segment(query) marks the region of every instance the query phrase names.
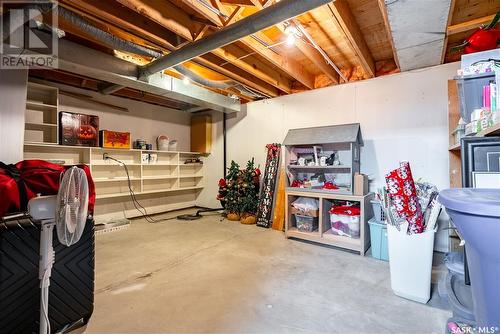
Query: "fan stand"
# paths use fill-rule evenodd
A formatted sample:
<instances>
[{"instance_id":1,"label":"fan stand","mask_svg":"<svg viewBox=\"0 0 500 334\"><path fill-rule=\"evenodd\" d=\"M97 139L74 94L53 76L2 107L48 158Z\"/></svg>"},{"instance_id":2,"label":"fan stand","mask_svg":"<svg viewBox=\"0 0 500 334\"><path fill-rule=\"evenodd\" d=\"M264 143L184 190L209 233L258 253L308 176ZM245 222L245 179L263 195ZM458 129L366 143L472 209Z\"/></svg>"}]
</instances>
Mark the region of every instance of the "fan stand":
<instances>
[{"instance_id":1,"label":"fan stand","mask_svg":"<svg viewBox=\"0 0 500 334\"><path fill-rule=\"evenodd\" d=\"M50 334L50 322L48 316L49 286L50 284L50 278L55 256L53 246L53 230L56 223L52 220L41 220L40 248L39 274L41 294L40 295L40 319L39 334Z\"/></svg>"}]
</instances>

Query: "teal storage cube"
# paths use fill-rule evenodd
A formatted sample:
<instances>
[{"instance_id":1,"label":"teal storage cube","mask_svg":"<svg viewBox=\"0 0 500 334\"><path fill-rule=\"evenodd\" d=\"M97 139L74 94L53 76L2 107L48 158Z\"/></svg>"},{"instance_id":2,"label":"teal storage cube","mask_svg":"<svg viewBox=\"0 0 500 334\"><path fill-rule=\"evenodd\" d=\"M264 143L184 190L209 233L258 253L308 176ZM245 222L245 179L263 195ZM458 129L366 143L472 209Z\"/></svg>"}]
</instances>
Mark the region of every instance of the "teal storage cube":
<instances>
[{"instance_id":1,"label":"teal storage cube","mask_svg":"<svg viewBox=\"0 0 500 334\"><path fill-rule=\"evenodd\" d=\"M389 261L388 246L387 227L385 222L378 222L374 217L368 221L370 227L371 249L372 257L381 260L385 261Z\"/></svg>"}]
</instances>

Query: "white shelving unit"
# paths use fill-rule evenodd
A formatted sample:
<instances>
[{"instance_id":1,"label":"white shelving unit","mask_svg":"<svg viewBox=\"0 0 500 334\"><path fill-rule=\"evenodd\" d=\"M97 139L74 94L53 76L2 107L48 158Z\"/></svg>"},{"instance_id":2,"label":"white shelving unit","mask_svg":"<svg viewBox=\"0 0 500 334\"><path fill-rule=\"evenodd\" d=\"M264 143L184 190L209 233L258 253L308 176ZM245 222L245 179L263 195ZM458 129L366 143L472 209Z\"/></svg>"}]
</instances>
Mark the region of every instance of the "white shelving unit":
<instances>
[{"instance_id":1,"label":"white shelving unit","mask_svg":"<svg viewBox=\"0 0 500 334\"><path fill-rule=\"evenodd\" d=\"M96 199L105 199L129 196L128 181L124 167L111 160L104 160L103 155L107 154L125 163L129 171L131 186L136 195L189 191L198 191L203 188L204 171L203 164L198 163L192 164L183 163L188 159L200 157L200 153L194 152L152 151L129 149L110 149L95 147L66 146L43 143L24 143L24 159L40 159L50 161L64 161L64 165L83 164L89 165L91 170L96 189ZM157 154L157 163L142 162L142 154Z\"/></svg>"},{"instance_id":2,"label":"white shelving unit","mask_svg":"<svg viewBox=\"0 0 500 334\"><path fill-rule=\"evenodd\" d=\"M29 142L40 143L57 144L58 140L58 88L39 84L31 82L28 82L27 91L27 97L25 115L25 141Z\"/></svg>"}]
</instances>

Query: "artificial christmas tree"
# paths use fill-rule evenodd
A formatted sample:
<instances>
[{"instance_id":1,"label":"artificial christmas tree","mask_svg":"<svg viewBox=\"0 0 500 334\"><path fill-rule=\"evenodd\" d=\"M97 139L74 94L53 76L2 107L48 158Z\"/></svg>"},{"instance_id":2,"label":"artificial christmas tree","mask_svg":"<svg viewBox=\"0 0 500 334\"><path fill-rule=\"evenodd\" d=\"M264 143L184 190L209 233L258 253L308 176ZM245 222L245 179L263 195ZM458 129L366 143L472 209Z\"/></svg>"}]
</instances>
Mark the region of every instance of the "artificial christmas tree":
<instances>
[{"instance_id":1,"label":"artificial christmas tree","mask_svg":"<svg viewBox=\"0 0 500 334\"><path fill-rule=\"evenodd\" d=\"M225 179L225 183L226 193L224 198L226 214L228 219L236 221L240 219L241 206L240 185L239 187L241 174L239 166L236 162L232 161L229 169Z\"/></svg>"},{"instance_id":2,"label":"artificial christmas tree","mask_svg":"<svg viewBox=\"0 0 500 334\"><path fill-rule=\"evenodd\" d=\"M240 192L241 198L241 224L256 224L256 214L258 206L259 186L259 182L260 170L257 168L255 168L254 160L252 157L252 160L248 161L246 169L242 171L241 176Z\"/></svg>"}]
</instances>

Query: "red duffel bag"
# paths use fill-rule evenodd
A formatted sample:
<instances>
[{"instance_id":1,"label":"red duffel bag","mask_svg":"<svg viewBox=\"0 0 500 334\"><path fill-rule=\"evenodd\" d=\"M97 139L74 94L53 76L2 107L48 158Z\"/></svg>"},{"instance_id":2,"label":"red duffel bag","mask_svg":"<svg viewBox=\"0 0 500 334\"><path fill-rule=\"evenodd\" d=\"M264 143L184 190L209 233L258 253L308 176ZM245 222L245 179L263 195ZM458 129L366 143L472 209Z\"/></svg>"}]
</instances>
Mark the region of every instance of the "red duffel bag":
<instances>
[{"instance_id":1,"label":"red duffel bag","mask_svg":"<svg viewBox=\"0 0 500 334\"><path fill-rule=\"evenodd\" d=\"M62 173L70 167L55 164L41 160L25 160L14 164L6 165L0 161L0 217L13 213L26 211L28 201L39 194L42 195L56 195L58 191ZM89 185L89 214L92 215L94 210L95 196L95 187L91 175L89 167L85 165L76 165L85 171Z\"/></svg>"}]
</instances>

